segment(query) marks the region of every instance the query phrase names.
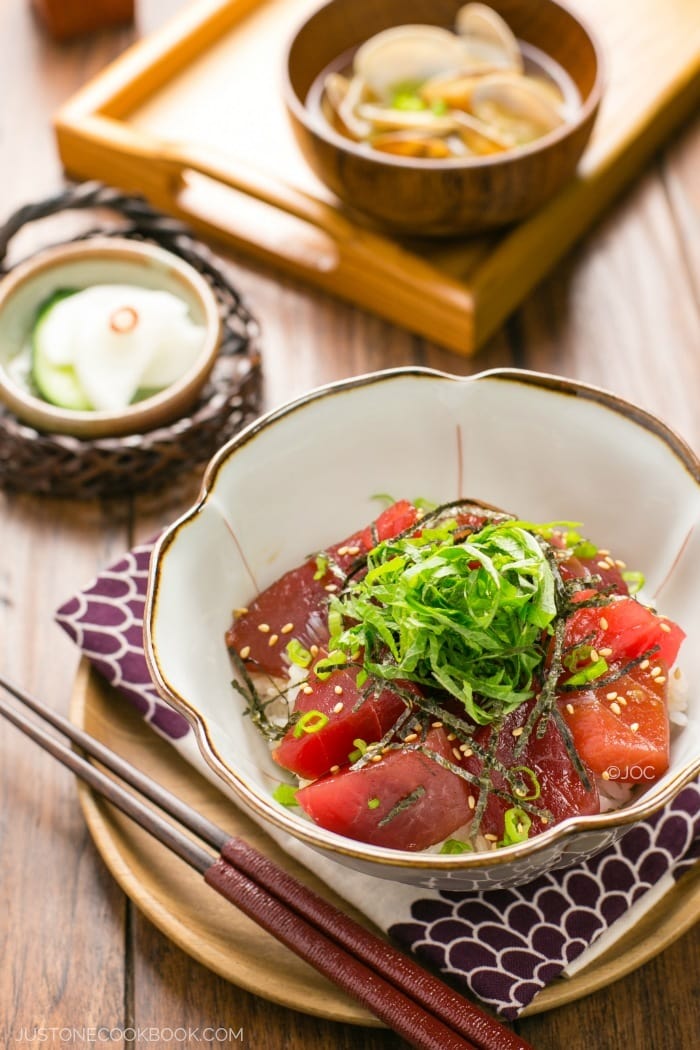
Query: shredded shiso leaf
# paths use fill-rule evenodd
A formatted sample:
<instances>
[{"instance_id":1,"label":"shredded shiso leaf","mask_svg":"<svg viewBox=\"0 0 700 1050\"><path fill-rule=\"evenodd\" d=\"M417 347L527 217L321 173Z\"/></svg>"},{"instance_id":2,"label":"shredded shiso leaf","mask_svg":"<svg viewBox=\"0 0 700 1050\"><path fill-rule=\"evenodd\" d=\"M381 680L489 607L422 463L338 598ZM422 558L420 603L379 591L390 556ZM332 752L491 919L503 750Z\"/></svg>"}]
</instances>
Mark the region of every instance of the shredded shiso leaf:
<instances>
[{"instance_id":1,"label":"shredded shiso leaf","mask_svg":"<svg viewBox=\"0 0 700 1050\"><path fill-rule=\"evenodd\" d=\"M365 674L378 679L402 679L433 687L436 683L461 702L474 722L485 725L503 717L533 695L533 676L546 657L542 638L556 616L553 573L541 542L518 521L495 522L462 540L455 518L415 535L382 542L367 555L367 573L329 601L331 631L329 662L362 652Z\"/></svg>"}]
</instances>

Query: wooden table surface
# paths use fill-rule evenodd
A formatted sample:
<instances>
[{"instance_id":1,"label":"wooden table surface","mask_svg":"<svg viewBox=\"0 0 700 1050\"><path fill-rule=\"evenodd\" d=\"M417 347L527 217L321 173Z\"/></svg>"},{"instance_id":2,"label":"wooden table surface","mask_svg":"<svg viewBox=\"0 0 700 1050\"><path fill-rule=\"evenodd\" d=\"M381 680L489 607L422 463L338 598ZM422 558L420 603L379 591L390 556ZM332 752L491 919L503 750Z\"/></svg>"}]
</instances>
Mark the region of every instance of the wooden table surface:
<instances>
[{"instance_id":1,"label":"wooden table surface","mask_svg":"<svg viewBox=\"0 0 700 1050\"><path fill-rule=\"evenodd\" d=\"M696 449L700 444L700 122L685 127L587 238L473 362L462 359L386 323L239 259L234 262L235 279L263 324L267 406L273 406L315 384L378 368L417 363L464 374L487 367L512 365L553 372L604 385L668 420ZM191 1029L186 1045L200 1045L204 1029L229 1028L234 1035L225 1043L254 1050L398 1050L404 1043L388 1032L339 1025L280 1008L231 986L183 954L137 913L108 874L84 827L72 777L11 728L0 723L0 1039L6 1047L86 1043L97 1026L110 1030L109 1046L177 1045L167 1029ZM153 533L186 506L198 486L194 473L163 495L81 504L0 493L0 657L4 672L64 711L68 707L78 653L52 622L55 608L130 544ZM0 211L4 214L59 187L62 178L50 127L50 115L61 102L131 41L133 30L113 31L60 48L40 32L25 0L0 0ZM519 1023L519 1030L538 1048L577 1050L691 1050L700 1045L697 1004L700 939L697 927L638 971L584 1000ZM153 29L178 5L174 0L142 0L138 31Z\"/></svg>"}]
</instances>

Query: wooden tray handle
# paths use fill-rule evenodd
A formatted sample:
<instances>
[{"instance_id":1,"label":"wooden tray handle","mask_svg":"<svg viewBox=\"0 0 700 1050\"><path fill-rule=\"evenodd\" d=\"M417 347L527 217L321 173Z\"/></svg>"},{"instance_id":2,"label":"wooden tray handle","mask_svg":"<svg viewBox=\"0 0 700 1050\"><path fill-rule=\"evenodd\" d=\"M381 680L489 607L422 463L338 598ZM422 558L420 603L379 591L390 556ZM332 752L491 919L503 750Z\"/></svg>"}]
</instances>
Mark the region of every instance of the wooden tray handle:
<instances>
[{"instance_id":1,"label":"wooden tray handle","mask_svg":"<svg viewBox=\"0 0 700 1050\"><path fill-rule=\"evenodd\" d=\"M280 256L297 276L308 279L312 272L314 283L341 297L354 301L422 334L434 334L436 324L444 333L443 342L464 354L473 352L473 300L463 286L386 238L369 230L360 230L326 204L236 160L234 173L226 158L204 149L164 141L156 144L133 127L102 115L81 118L79 135L67 119L57 121L56 128L60 149L69 169L77 174L89 167L94 176L144 194L156 207L182 218L208 237L254 254L268 264L279 266Z\"/></svg>"}]
</instances>

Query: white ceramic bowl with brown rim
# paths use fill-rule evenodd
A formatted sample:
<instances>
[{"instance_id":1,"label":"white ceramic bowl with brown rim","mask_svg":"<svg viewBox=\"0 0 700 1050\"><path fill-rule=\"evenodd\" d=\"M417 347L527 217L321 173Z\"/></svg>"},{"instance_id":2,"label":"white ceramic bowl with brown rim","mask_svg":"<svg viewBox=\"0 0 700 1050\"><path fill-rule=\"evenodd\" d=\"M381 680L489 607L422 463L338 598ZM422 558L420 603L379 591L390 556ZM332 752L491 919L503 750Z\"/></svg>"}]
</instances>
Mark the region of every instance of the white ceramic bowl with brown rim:
<instances>
[{"instance_id":1,"label":"white ceramic bowl with brown rim","mask_svg":"<svg viewBox=\"0 0 700 1050\"><path fill-rule=\"evenodd\" d=\"M541 873L589 857L670 801L700 770L700 603L696 600L700 572L700 464L696 455L662 422L610 393L583 384L528 372L497 370L465 379L410 367L356 378L322 388L263 417L224 447L208 465L198 502L160 537L152 561L146 616L146 649L151 670L161 695L189 719L205 761L246 810L336 860L367 873L409 883L470 890L515 885ZM646 574L645 594L688 632L680 659L689 687L688 723L674 735L669 771L624 809L568 819L527 841L491 852L444 855L377 848L325 831L271 797L282 773L230 684L232 666L224 640L234 606L246 606L256 593L308 556L377 516L371 494L388 491L395 495L445 501L464 495L513 509L530 521L571 520L583 522L585 533Z\"/></svg>"},{"instance_id":2,"label":"white ceramic bowl with brown rim","mask_svg":"<svg viewBox=\"0 0 700 1050\"><path fill-rule=\"evenodd\" d=\"M118 237L95 237L48 248L20 264L0 281L0 400L20 419L41 431L66 434L89 439L139 433L170 422L184 414L196 400L215 362L221 343L221 325L217 300L207 281L191 266L176 255L154 244ZM202 343L192 363L178 380L156 393L117 411L81 411L63 408L48 402L17 381L8 367L27 343L39 309L57 290L68 288L79 290L105 284L131 285L137 288L166 291L184 301L190 318L203 329Z\"/></svg>"}]
</instances>

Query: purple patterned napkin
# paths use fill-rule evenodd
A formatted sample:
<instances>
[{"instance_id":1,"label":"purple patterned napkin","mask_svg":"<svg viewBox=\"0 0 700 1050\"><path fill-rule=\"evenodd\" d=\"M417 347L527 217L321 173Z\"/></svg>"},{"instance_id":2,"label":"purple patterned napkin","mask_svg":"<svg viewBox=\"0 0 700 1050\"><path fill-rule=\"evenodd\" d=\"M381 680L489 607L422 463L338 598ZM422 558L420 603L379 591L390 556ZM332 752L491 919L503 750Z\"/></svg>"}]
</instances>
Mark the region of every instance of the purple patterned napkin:
<instances>
[{"instance_id":1,"label":"purple patterned napkin","mask_svg":"<svg viewBox=\"0 0 700 1050\"><path fill-rule=\"evenodd\" d=\"M342 870L347 882L339 889L397 941L445 973L463 980L471 991L507 1019L513 1019L545 985L564 973L574 960L584 961L592 946L604 933L609 940L629 926L624 920L635 909L668 888L700 857L700 782L694 782L652 820L634 827L622 840L594 858L575 867L552 872L514 890L493 890L478 894L417 889ZM57 611L57 620L101 674L134 703L147 722L178 747L190 733L187 722L159 698L147 670L142 635L144 604L152 543L134 548ZM332 879L338 889L338 866L313 854L314 870Z\"/></svg>"}]
</instances>

